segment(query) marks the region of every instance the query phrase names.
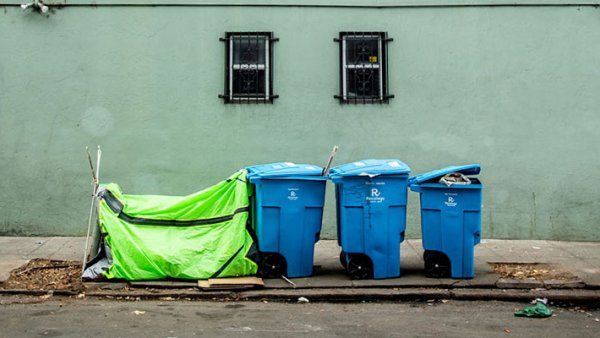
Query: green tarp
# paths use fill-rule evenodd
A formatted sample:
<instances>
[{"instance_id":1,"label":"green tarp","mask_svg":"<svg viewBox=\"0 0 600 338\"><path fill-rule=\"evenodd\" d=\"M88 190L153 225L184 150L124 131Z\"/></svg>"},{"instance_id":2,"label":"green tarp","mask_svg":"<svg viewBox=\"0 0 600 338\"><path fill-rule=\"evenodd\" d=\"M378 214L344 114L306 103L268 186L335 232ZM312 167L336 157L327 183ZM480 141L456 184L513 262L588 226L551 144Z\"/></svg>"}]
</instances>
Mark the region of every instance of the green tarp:
<instances>
[{"instance_id":1,"label":"green tarp","mask_svg":"<svg viewBox=\"0 0 600 338\"><path fill-rule=\"evenodd\" d=\"M247 227L249 208L248 187L246 183L246 172L241 170L222 182L196 193L184 197L149 195L124 195L119 186L113 183L101 186L98 195L98 222L103 243L100 247L106 257L89 262L87 270L83 278L96 279L100 274L109 279L140 280L153 280L170 278L181 279L202 279L251 275L256 273L257 265L249 257L254 248L252 238Z\"/></svg>"},{"instance_id":2,"label":"green tarp","mask_svg":"<svg viewBox=\"0 0 600 338\"><path fill-rule=\"evenodd\" d=\"M542 302L536 302L536 304L532 306L523 308L522 310L518 310L513 314L518 317L541 318L552 317L553 311L549 308Z\"/></svg>"}]
</instances>

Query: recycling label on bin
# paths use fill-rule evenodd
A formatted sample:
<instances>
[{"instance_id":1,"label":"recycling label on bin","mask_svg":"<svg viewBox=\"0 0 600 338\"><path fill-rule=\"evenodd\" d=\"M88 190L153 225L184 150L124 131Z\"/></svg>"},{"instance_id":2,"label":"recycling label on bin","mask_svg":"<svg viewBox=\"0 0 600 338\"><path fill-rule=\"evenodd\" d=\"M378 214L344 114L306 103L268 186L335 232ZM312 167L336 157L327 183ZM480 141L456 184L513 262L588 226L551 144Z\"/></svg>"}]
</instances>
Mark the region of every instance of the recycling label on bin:
<instances>
[{"instance_id":1,"label":"recycling label on bin","mask_svg":"<svg viewBox=\"0 0 600 338\"><path fill-rule=\"evenodd\" d=\"M456 193L446 193L444 194L447 198L446 201L443 203L448 207L455 207L457 206L456 197L459 195Z\"/></svg>"},{"instance_id":2,"label":"recycling label on bin","mask_svg":"<svg viewBox=\"0 0 600 338\"><path fill-rule=\"evenodd\" d=\"M288 200L293 201L295 201L299 199L298 193L300 189L298 188L288 188L288 197L287 195Z\"/></svg>"},{"instance_id":3,"label":"recycling label on bin","mask_svg":"<svg viewBox=\"0 0 600 338\"><path fill-rule=\"evenodd\" d=\"M369 186L370 186L366 197L366 200L371 203L381 203L385 201L385 197L383 196L382 195L381 190L379 186L385 185L385 182L366 182L365 184Z\"/></svg>"}]
</instances>

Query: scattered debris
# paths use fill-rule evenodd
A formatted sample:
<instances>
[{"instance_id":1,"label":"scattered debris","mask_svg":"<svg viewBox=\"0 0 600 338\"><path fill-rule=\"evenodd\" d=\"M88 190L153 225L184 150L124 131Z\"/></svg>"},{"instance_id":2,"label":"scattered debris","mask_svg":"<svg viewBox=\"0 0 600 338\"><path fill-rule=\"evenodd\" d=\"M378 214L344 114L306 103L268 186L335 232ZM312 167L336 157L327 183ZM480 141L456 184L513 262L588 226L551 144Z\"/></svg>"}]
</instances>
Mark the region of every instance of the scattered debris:
<instances>
[{"instance_id":1,"label":"scattered debris","mask_svg":"<svg viewBox=\"0 0 600 338\"><path fill-rule=\"evenodd\" d=\"M82 291L84 287L81 281L81 262L73 261L63 261L44 259L33 259L26 264L12 271L9 277L6 281L3 286L6 289L48 290L67 290Z\"/></svg>"},{"instance_id":2,"label":"scattered debris","mask_svg":"<svg viewBox=\"0 0 600 338\"><path fill-rule=\"evenodd\" d=\"M499 274L503 278L518 279L522 280L524 279L547 280L551 279L558 280L573 280L578 278L573 274L556 264L540 263L490 263L493 271Z\"/></svg>"},{"instance_id":3,"label":"scattered debris","mask_svg":"<svg viewBox=\"0 0 600 338\"><path fill-rule=\"evenodd\" d=\"M298 299L298 303L309 303L309 300L305 297L299 297Z\"/></svg>"},{"instance_id":4,"label":"scattered debris","mask_svg":"<svg viewBox=\"0 0 600 338\"><path fill-rule=\"evenodd\" d=\"M505 333L511 333L512 331L510 329L506 328L503 330Z\"/></svg>"},{"instance_id":5,"label":"scattered debris","mask_svg":"<svg viewBox=\"0 0 600 338\"><path fill-rule=\"evenodd\" d=\"M141 315L146 313L146 311L134 310L132 313L136 315Z\"/></svg>"},{"instance_id":6,"label":"scattered debris","mask_svg":"<svg viewBox=\"0 0 600 338\"><path fill-rule=\"evenodd\" d=\"M533 246L532 245L532 249L539 250L541 249L541 247Z\"/></svg>"}]
</instances>

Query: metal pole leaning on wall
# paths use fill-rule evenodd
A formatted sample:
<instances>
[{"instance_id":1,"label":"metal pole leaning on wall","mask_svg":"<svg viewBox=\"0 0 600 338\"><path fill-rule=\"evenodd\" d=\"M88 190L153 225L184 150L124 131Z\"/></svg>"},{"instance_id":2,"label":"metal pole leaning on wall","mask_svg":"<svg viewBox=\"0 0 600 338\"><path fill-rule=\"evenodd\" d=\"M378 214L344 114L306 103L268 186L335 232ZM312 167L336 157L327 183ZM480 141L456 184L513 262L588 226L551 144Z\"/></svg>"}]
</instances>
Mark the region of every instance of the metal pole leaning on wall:
<instances>
[{"instance_id":1,"label":"metal pole leaning on wall","mask_svg":"<svg viewBox=\"0 0 600 338\"><path fill-rule=\"evenodd\" d=\"M86 149L87 157L91 172L92 180L92 186L93 188L88 221L88 225L85 244L82 262L82 275L85 268L85 265L88 259L88 251L90 234L92 226L93 217L97 212L96 198L98 190L99 184L100 162L102 153L99 144L97 148L96 163L96 167L95 171L93 165L91 155L87 146Z\"/></svg>"}]
</instances>

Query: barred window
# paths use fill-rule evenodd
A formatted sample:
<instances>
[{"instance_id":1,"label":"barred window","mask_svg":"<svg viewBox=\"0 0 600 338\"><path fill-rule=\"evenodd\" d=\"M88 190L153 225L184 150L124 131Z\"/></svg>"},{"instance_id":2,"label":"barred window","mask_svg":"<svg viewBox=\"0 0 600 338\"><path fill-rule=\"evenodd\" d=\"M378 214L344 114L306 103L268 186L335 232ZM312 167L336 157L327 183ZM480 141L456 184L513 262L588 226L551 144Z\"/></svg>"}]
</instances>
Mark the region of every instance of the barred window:
<instances>
[{"instance_id":1,"label":"barred window","mask_svg":"<svg viewBox=\"0 0 600 338\"><path fill-rule=\"evenodd\" d=\"M272 42L276 41L270 32L227 32L225 38L220 39L225 42L225 85L224 94L220 95L227 103L251 103L270 102L279 96L273 95L272 48Z\"/></svg>"},{"instance_id":2,"label":"barred window","mask_svg":"<svg viewBox=\"0 0 600 338\"><path fill-rule=\"evenodd\" d=\"M393 96L388 94L387 77L387 42L391 41L385 32L340 32L339 39L335 39L340 45L340 94L334 96L344 103L387 103Z\"/></svg>"}]
</instances>

